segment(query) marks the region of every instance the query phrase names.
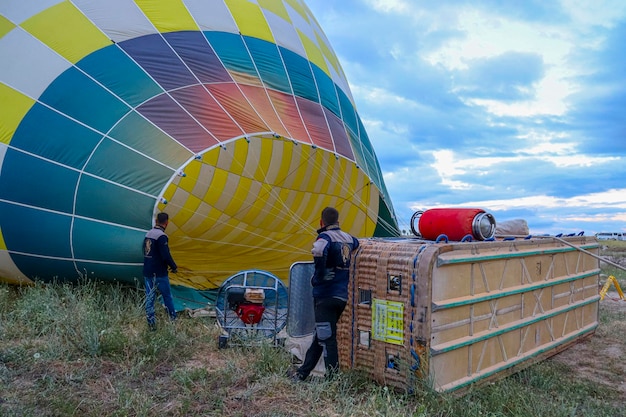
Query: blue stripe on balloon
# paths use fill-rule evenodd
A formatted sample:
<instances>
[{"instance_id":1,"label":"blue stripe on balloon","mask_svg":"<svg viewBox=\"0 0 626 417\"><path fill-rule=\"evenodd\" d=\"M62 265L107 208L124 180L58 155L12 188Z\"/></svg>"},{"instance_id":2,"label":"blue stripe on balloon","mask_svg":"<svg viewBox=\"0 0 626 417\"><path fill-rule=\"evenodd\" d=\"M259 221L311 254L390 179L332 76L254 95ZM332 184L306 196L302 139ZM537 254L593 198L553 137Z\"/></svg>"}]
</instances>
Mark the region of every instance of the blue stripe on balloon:
<instances>
[{"instance_id":1,"label":"blue stripe on balloon","mask_svg":"<svg viewBox=\"0 0 626 417\"><path fill-rule=\"evenodd\" d=\"M110 133L109 136L134 149L171 167L178 167L183 165L192 155L190 151L186 149L161 130L155 126L138 113L132 112L125 116L115 127Z\"/></svg>"},{"instance_id":2,"label":"blue stripe on balloon","mask_svg":"<svg viewBox=\"0 0 626 417\"><path fill-rule=\"evenodd\" d=\"M198 84L198 81L162 37L158 35L147 35L141 37L125 41L117 44L123 49L166 90L170 90L190 85Z\"/></svg>"},{"instance_id":3,"label":"blue stripe on balloon","mask_svg":"<svg viewBox=\"0 0 626 417\"><path fill-rule=\"evenodd\" d=\"M11 142L11 146L77 169L82 169L93 149L101 139L102 135L40 104L36 103L28 112L16 130ZM26 165L20 169L29 169Z\"/></svg>"},{"instance_id":4,"label":"blue stripe on balloon","mask_svg":"<svg viewBox=\"0 0 626 417\"><path fill-rule=\"evenodd\" d=\"M337 95L336 87L332 80L317 66L313 66L313 71L318 88L322 106L328 109L337 116L341 117L340 108Z\"/></svg>"},{"instance_id":5,"label":"blue stripe on balloon","mask_svg":"<svg viewBox=\"0 0 626 417\"><path fill-rule=\"evenodd\" d=\"M354 154L355 160L357 165L365 169L367 166L359 140L355 133L348 129L348 137L352 146L352 149L356 150Z\"/></svg>"},{"instance_id":6,"label":"blue stripe on balloon","mask_svg":"<svg viewBox=\"0 0 626 417\"><path fill-rule=\"evenodd\" d=\"M283 92L290 93L289 80L276 44L269 42L253 38L244 38L248 47L264 84L270 88Z\"/></svg>"},{"instance_id":7,"label":"blue stripe on balloon","mask_svg":"<svg viewBox=\"0 0 626 417\"><path fill-rule=\"evenodd\" d=\"M71 213L75 186L79 176L78 172L9 148L4 158L2 166L2 181L0 181L0 199L62 212ZM18 219L8 217L11 221L28 227L28 223L22 222Z\"/></svg>"},{"instance_id":8,"label":"blue stripe on balloon","mask_svg":"<svg viewBox=\"0 0 626 417\"><path fill-rule=\"evenodd\" d=\"M97 261L105 261L113 263L143 263L142 246L142 242L145 235L145 231L129 229L117 225L109 224L93 221L86 219L77 218L74 223L72 233L72 239L74 250L74 255L76 259L87 259ZM107 245L103 245L103 242L112 242Z\"/></svg>"},{"instance_id":9,"label":"blue stripe on balloon","mask_svg":"<svg viewBox=\"0 0 626 417\"><path fill-rule=\"evenodd\" d=\"M240 36L222 32L204 32L204 36L206 37L225 66L229 71L249 75L254 77L258 77L256 70L248 52Z\"/></svg>"},{"instance_id":10,"label":"blue stripe on balloon","mask_svg":"<svg viewBox=\"0 0 626 417\"><path fill-rule=\"evenodd\" d=\"M129 111L129 107L108 91L74 67L70 68L56 78L41 96L40 100L55 109L101 132L106 132L125 114Z\"/></svg>"},{"instance_id":11,"label":"blue stripe on balloon","mask_svg":"<svg viewBox=\"0 0 626 417\"><path fill-rule=\"evenodd\" d=\"M203 83L233 82L229 73L228 73L211 48L207 40L201 32L193 31L167 33L163 35L167 41L199 80Z\"/></svg>"},{"instance_id":12,"label":"blue stripe on balloon","mask_svg":"<svg viewBox=\"0 0 626 417\"><path fill-rule=\"evenodd\" d=\"M85 171L119 184L154 195L158 195L166 184L170 177L174 174L173 170L141 155L134 151L106 138L95 151L87 166L85 167Z\"/></svg>"},{"instance_id":13,"label":"blue stripe on balloon","mask_svg":"<svg viewBox=\"0 0 626 417\"><path fill-rule=\"evenodd\" d=\"M87 278L94 280L104 280L110 283L119 282L119 283L130 284L137 287L143 286L142 265L121 265L92 262L88 262L76 261L76 268L80 271L88 271ZM141 248L135 250L140 252ZM141 258L138 262L142 262ZM140 242L143 240L140 237Z\"/></svg>"},{"instance_id":14,"label":"blue stripe on balloon","mask_svg":"<svg viewBox=\"0 0 626 417\"><path fill-rule=\"evenodd\" d=\"M57 213L0 202L0 217L11 220L2 223L2 232L7 248L11 251L66 258L71 258L69 233L71 217ZM18 265L19 270L25 271Z\"/></svg>"},{"instance_id":15,"label":"blue stripe on balloon","mask_svg":"<svg viewBox=\"0 0 626 417\"><path fill-rule=\"evenodd\" d=\"M372 145L367 134L364 126L361 119L359 118L358 117L359 134L360 140L365 150L369 153L373 155L375 155L375 153Z\"/></svg>"},{"instance_id":16,"label":"blue stripe on balloon","mask_svg":"<svg viewBox=\"0 0 626 417\"><path fill-rule=\"evenodd\" d=\"M349 130L357 136L359 132L358 127L357 116L354 107L346 94L341 90L337 88L341 110L342 117L344 122ZM360 149L360 147L354 149Z\"/></svg>"},{"instance_id":17,"label":"blue stripe on balloon","mask_svg":"<svg viewBox=\"0 0 626 417\"><path fill-rule=\"evenodd\" d=\"M283 49L282 54L291 83L295 95L309 100L314 102L319 103L319 98L315 84L316 83L311 82L313 76L311 70L309 62L296 53Z\"/></svg>"},{"instance_id":18,"label":"blue stripe on balloon","mask_svg":"<svg viewBox=\"0 0 626 417\"><path fill-rule=\"evenodd\" d=\"M82 175L76 198L76 215L129 226L138 228L147 229L151 228L151 221L156 198L144 195L128 189L87 175Z\"/></svg>"},{"instance_id":19,"label":"blue stripe on balloon","mask_svg":"<svg viewBox=\"0 0 626 417\"><path fill-rule=\"evenodd\" d=\"M135 107L154 96L162 93L164 91L130 58L116 45L113 45L104 48L93 53L84 58L75 65L80 68L118 96L132 107Z\"/></svg>"},{"instance_id":20,"label":"blue stripe on balloon","mask_svg":"<svg viewBox=\"0 0 626 417\"><path fill-rule=\"evenodd\" d=\"M77 272L73 261L45 258L12 253L11 258L17 267L23 274L32 279L45 282L77 282L80 277Z\"/></svg>"}]
</instances>

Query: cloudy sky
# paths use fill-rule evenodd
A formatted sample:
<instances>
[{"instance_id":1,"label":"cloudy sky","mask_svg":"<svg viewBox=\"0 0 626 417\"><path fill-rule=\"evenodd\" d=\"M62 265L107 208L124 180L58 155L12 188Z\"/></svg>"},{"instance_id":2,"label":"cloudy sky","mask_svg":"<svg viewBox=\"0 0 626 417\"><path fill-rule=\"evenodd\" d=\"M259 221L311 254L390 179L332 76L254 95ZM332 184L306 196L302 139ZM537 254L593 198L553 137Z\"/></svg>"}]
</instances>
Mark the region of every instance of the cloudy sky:
<instances>
[{"instance_id":1,"label":"cloudy sky","mask_svg":"<svg viewBox=\"0 0 626 417\"><path fill-rule=\"evenodd\" d=\"M401 229L408 229L412 212L437 207L480 207L492 213L498 221L526 219L532 234L626 231L626 0L450 0L428 1L402 0L310 0L306 1L331 42L348 78L357 106L379 158Z\"/></svg>"}]
</instances>

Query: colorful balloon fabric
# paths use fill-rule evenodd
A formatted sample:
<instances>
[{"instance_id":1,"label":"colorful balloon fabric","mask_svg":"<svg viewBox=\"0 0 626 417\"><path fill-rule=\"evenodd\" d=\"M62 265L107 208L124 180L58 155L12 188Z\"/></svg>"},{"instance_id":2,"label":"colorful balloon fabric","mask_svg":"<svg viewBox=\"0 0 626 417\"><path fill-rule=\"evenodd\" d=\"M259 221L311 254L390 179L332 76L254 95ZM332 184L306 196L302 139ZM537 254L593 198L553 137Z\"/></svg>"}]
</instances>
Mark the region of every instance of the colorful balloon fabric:
<instances>
[{"instance_id":1,"label":"colorful balloon fabric","mask_svg":"<svg viewBox=\"0 0 626 417\"><path fill-rule=\"evenodd\" d=\"M12 283L90 278L107 281L142 282L142 240L159 210L170 213L170 247L180 271L170 277L179 294L215 288L235 272L252 268L268 271L285 280L293 262L311 260L310 249L323 207L334 206L340 211L341 228L359 237L399 235L396 219L372 145L356 110L345 76L330 44L306 5L301 0L106 0L39 1L7 0L0 2L0 281Z\"/></svg>"}]
</instances>

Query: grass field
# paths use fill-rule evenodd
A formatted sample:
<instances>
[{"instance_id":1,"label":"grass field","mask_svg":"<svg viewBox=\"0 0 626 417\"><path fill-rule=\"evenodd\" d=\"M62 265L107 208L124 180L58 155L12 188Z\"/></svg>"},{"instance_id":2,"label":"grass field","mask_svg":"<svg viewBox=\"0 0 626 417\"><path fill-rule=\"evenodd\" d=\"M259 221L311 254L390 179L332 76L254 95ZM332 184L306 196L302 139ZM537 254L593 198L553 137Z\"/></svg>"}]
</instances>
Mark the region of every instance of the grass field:
<instances>
[{"instance_id":1,"label":"grass field","mask_svg":"<svg viewBox=\"0 0 626 417\"><path fill-rule=\"evenodd\" d=\"M436 394L426 386L412 394L399 393L368 381L357 371L345 371L335 380L295 384L284 376L292 360L285 350L266 345L250 348L217 349L219 332L212 317L190 318L183 314L175 324L162 326L155 332L149 332L145 323L142 291L91 282L77 286L61 285L38 285L31 287L0 286L0 416L376 416L503 416L590 417L626 416L624 352L626 348L626 301L617 300L613 287L606 299L600 303L600 325L594 336L556 356L494 383L473 389L462 396ZM602 255L621 265L626 259L626 242L603 242ZM626 289L626 272L602 262L603 283L608 275L614 275L622 287ZM167 321L161 312L160 323Z\"/></svg>"}]
</instances>

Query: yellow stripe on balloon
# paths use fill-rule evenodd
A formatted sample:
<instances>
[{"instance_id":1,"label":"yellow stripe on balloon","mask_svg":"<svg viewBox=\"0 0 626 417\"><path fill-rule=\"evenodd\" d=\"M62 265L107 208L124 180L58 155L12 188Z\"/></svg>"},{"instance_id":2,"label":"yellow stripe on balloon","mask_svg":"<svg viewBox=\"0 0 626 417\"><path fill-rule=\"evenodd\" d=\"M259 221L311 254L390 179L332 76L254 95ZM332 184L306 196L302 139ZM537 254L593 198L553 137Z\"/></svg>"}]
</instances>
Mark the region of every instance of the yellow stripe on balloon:
<instances>
[{"instance_id":1,"label":"yellow stripe on balloon","mask_svg":"<svg viewBox=\"0 0 626 417\"><path fill-rule=\"evenodd\" d=\"M191 30L199 30L199 28L181 0L161 0L157 1L151 0L135 0L135 2L159 32L169 32Z\"/></svg>"},{"instance_id":2,"label":"yellow stripe on balloon","mask_svg":"<svg viewBox=\"0 0 626 417\"><path fill-rule=\"evenodd\" d=\"M305 8L301 3L300 1L296 0L286 0L284 1L288 4L296 11L308 22L310 18Z\"/></svg>"},{"instance_id":3,"label":"yellow stripe on balloon","mask_svg":"<svg viewBox=\"0 0 626 417\"><path fill-rule=\"evenodd\" d=\"M209 186L214 170L214 168L204 163L200 160L193 160L185 167L184 171L186 176L178 181L180 186L197 196L204 196L208 190Z\"/></svg>"},{"instance_id":4,"label":"yellow stripe on balloon","mask_svg":"<svg viewBox=\"0 0 626 417\"><path fill-rule=\"evenodd\" d=\"M328 160L329 168L329 172L335 173L331 176L329 176L330 181L328 185L327 194L343 196L347 198L349 194L347 183L349 179L343 176L342 167L339 158L329 155Z\"/></svg>"},{"instance_id":5,"label":"yellow stripe on balloon","mask_svg":"<svg viewBox=\"0 0 626 417\"><path fill-rule=\"evenodd\" d=\"M9 144L17 128L26 114L34 105L35 101L0 82L0 103L3 103L3 108L0 112L0 143Z\"/></svg>"},{"instance_id":6,"label":"yellow stripe on balloon","mask_svg":"<svg viewBox=\"0 0 626 417\"><path fill-rule=\"evenodd\" d=\"M362 231L362 225L364 225L365 217L364 213L360 210L358 206L350 204L347 208L347 211L345 211L341 214L344 220L341 223L345 230L351 230L349 231L357 230L358 235L363 236Z\"/></svg>"},{"instance_id":7,"label":"yellow stripe on balloon","mask_svg":"<svg viewBox=\"0 0 626 417\"><path fill-rule=\"evenodd\" d=\"M256 171L254 174L254 178L259 181L265 181L271 162L271 158L267 157L260 160ZM257 155L272 155L274 145L277 141L267 138L263 138L260 145L261 149L258 151ZM254 146L257 146L256 142Z\"/></svg>"},{"instance_id":8,"label":"yellow stripe on balloon","mask_svg":"<svg viewBox=\"0 0 626 417\"><path fill-rule=\"evenodd\" d=\"M336 180L331 173L330 175L322 175L316 184L316 188L314 190L315 193L324 193L328 194L331 181L335 181ZM323 151L325 157L323 160L323 164L321 168L322 172L328 173L332 172L330 164L330 160L331 154L327 152Z\"/></svg>"},{"instance_id":9,"label":"yellow stripe on balloon","mask_svg":"<svg viewBox=\"0 0 626 417\"><path fill-rule=\"evenodd\" d=\"M252 182L249 178L243 177L239 177L239 181L236 189L230 202L225 211L229 213L237 214L239 212L246 201Z\"/></svg>"},{"instance_id":10,"label":"yellow stripe on balloon","mask_svg":"<svg viewBox=\"0 0 626 417\"><path fill-rule=\"evenodd\" d=\"M166 197L167 203L163 210L167 212L172 217L184 211L185 204L189 198L191 194L187 191L173 184L171 188L173 192L172 194Z\"/></svg>"},{"instance_id":11,"label":"yellow stripe on balloon","mask_svg":"<svg viewBox=\"0 0 626 417\"><path fill-rule=\"evenodd\" d=\"M324 207L321 207L321 204L315 204L320 202L320 197L314 199L312 194L315 187L319 180L320 175L328 175L329 173L322 173L322 168L325 152L317 149L313 157L315 160L313 172L304 188L307 193L301 204L300 208L298 208L298 212L301 212L303 217L308 218L317 218L319 221L319 214Z\"/></svg>"},{"instance_id":12,"label":"yellow stripe on balloon","mask_svg":"<svg viewBox=\"0 0 626 417\"><path fill-rule=\"evenodd\" d=\"M216 169L211 184L207 193L204 197L203 200L208 204L215 207L219 210L223 211L223 207L226 205L224 201L227 195L228 190L227 185L229 181L229 173L221 169Z\"/></svg>"},{"instance_id":13,"label":"yellow stripe on balloon","mask_svg":"<svg viewBox=\"0 0 626 417\"><path fill-rule=\"evenodd\" d=\"M300 145L295 148L297 151L298 156L297 163L297 168L292 175L291 188L300 190L304 181L309 167L309 163L310 153L311 148L307 146Z\"/></svg>"},{"instance_id":14,"label":"yellow stripe on balloon","mask_svg":"<svg viewBox=\"0 0 626 417\"><path fill-rule=\"evenodd\" d=\"M200 220L200 226L196 229L202 233L198 235L200 239L206 239L210 237L213 231L213 227L217 220L220 214L218 211L204 202L200 206L197 213Z\"/></svg>"},{"instance_id":15,"label":"yellow stripe on balloon","mask_svg":"<svg viewBox=\"0 0 626 417\"><path fill-rule=\"evenodd\" d=\"M213 175L209 178L204 178L200 181L208 183L205 194L198 196L206 203L212 206L216 202L219 197L219 190L221 190L220 186L226 183L227 172L223 170L212 167L212 173Z\"/></svg>"},{"instance_id":16,"label":"yellow stripe on balloon","mask_svg":"<svg viewBox=\"0 0 626 417\"><path fill-rule=\"evenodd\" d=\"M262 222L263 216L267 201L269 198L272 190L272 186L265 184L260 184L260 189L252 205L249 209L245 216L243 217L243 221L247 223L259 225L259 227Z\"/></svg>"},{"instance_id":17,"label":"yellow stripe on balloon","mask_svg":"<svg viewBox=\"0 0 626 417\"><path fill-rule=\"evenodd\" d=\"M323 70L327 75L329 72L326 62L320 49L316 44L303 33L298 29L298 34L305 49L308 59L313 63Z\"/></svg>"},{"instance_id":18,"label":"yellow stripe on balloon","mask_svg":"<svg viewBox=\"0 0 626 417\"><path fill-rule=\"evenodd\" d=\"M262 192L264 192L263 188L261 183L253 179L249 178L248 179L250 182L248 193L243 204L238 213L238 217L247 223L255 223L255 216L251 214L258 199Z\"/></svg>"},{"instance_id":19,"label":"yellow stripe on balloon","mask_svg":"<svg viewBox=\"0 0 626 417\"><path fill-rule=\"evenodd\" d=\"M185 202L181 211L176 218L177 221L181 226L187 223L195 214L198 208L202 202L196 195L190 194Z\"/></svg>"},{"instance_id":20,"label":"yellow stripe on balloon","mask_svg":"<svg viewBox=\"0 0 626 417\"><path fill-rule=\"evenodd\" d=\"M247 141L245 139L241 139L229 144L229 149L234 148L232 152L232 160L230 168L230 172L234 174L239 175L245 174L244 173L245 162L247 158L248 150L249 150Z\"/></svg>"},{"instance_id":21,"label":"yellow stripe on balloon","mask_svg":"<svg viewBox=\"0 0 626 417\"><path fill-rule=\"evenodd\" d=\"M193 193L196 185L198 181L199 164L194 164L193 162L185 168L185 176L175 179L174 183L179 187L189 193Z\"/></svg>"},{"instance_id":22,"label":"yellow stripe on balloon","mask_svg":"<svg viewBox=\"0 0 626 417\"><path fill-rule=\"evenodd\" d=\"M379 210L380 196L378 190L375 186L371 185L367 187L369 200L365 209L369 209L368 213L368 222L366 222L367 229L363 232L362 236L370 236L373 234L377 224L377 218Z\"/></svg>"},{"instance_id":23,"label":"yellow stripe on balloon","mask_svg":"<svg viewBox=\"0 0 626 417\"><path fill-rule=\"evenodd\" d=\"M267 220L266 229L278 233L286 233L285 224L296 220L294 214L290 211L291 207L285 204L290 191L286 189L274 189L274 195L276 196L274 205L273 205L271 214Z\"/></svg>"},{"instance_id":24,"label":"yellow stripe on balloon","mask_svg":"<svg viewBox=\"0 0 626 417\"><path fill-rule=\"evenodd\" d=\"M204 219L205 213L209 213L210 209L202 200L198 198L194 194L194 201L197 201L197 207L194 208L192 213L190 213L191 217L187 219L183 222L179 222L177 217L175 220L179 223L184 235L189 237L189 230L197 230L201 225ZM188 206L191 207L191 204Z\"/></svg>"},{"instance_id":25,"label":"yellow stripe on balloon","mask_svg":"<svg viewBox=\"0 0 626 417\"><path fill-rule=\"evenodd\" d=\"M0 16L0 38L1 38L15 28L16 26L11 22L3 16Z\"/></svg>"},{"instance_id":26,"label":"yellow stripe on balloon","mask_svg":"<svg viewBox=\"0 0 626 417\"><path fill-rule=\"evenodd\" d=\"M283 176L283 180L281 181L279 185L284 188L294 188L294 183L297 177L297 173L299 168L301 164L301 155L300 146L291 141L289 146L291 150L290 161L284 161L290 163Z\"/></svg>"},{"instance_id":27,"label":"yellow stripe on balloon","mask_svg":"<svg viewBox=\"0 0 626 417\"><path fill-rule=\"evenodd\" d=\"M349 178L349 185L350 193L355 194L362 194L366 183L369 181L369 177L365 176L362 170L356 168L355 164L350 164L349 168L347 168L347 172L346 177ZM359 198L359 203L361 204L365 201L363 198Z\"/></svg>"},{"instance_id":28,"label":"yellow stripe on balloon","mask_svg":"<svg viewBox=\"0 0 626 417\"><path fill-rule=\"evenodd\" d=\"M274 43L274 39L269 26L259 6L248 1L234 0L225 0L226 5L228 6L241 34L244 36L248 36L268 41Z\"/></svg>"},{"instance_id":29,"label":"yellow stripe on balloon","mask_svg":"<svg viewBox=\"0 0 626 417\"><path fill-rule=\"evenodd\" d=\"M221 148L217 147L206 153L202 156L202 161L206 164L213 166L216 166L219 157L220 149Z\"/></svg>"},{"instance_id":30,"label":"yellow stripe on balloon","mask_svg":"<svg viewBox=\"0 0 626 417\"><path fill-rule=\"evenodd\" d=\"M314 192L317 183L320 175L326 175L326 173L322 173L324 157L325 152L320 149L314 149L312 158L313 158L312 171L310 176L306 184L304 189L308 192Z\"/></svg>"},{"instance_id":31,"label":"yellow stripe on balloon","mask_svg":"<svg viewBox=\"0 0 626 417\"><path fill-rule=\"evenodd\" d=\"M261 141L257 138L252 138L249 144L246 141L245 149L246 147L245 161L239 161L243 166L242 175L248 178L258 181L256 175L260 161L260 157Z\"/></svg>"},{"instance_id":32,"label":"yellow stripe on balloon","mask_svg":"<svg viewBox=\"0 0 626 417\"><path fill-rule=\"evenodd\" d=\"M0 250L6 250L8 249L6 245L5 241L3 237L1 229L0 230Z\"/></svg>"},{"instance_id":33,"label":"yellow stripe on balloon","mask_svg":"<svg viewBox=\"0 0 626 417\"><path fill-rule=\"evenodd\" d=\"M321 52L326 59L327 62L331 64L337 74L343 76L343 72L338 60L336 56L331 49L327 43L316 33L317 43ZM326 70L326 74L330 75L327 69ZM325 68L324 66L320 68Z\"/></svg>"},{"instance_id":34,"label":"yellow stripe on balloon","mask_svg":"<svg viewBox=\"0 0 626 417\"><path fill-rule=\"evenodd\" d=\"M214 208L212 214L214 221L211 230L210 236L214 243L218 243L225 242L225 236L228 231L226 229L227 223L229 220L229 216L222 211ZM229 248L226 244L219 250L225 251ZM233 243L229 242L231 244Z\"/></svg>"},{"instance_id":35,"label":"yellow stripe on balloon","mask_svg":"<svg viewBox=\"0 0 626 417\"><path fill-rule=\"evenodd\" d=\"M274 0L258 0L258 3L262 8L270 11L276 15L282 18L291 24L291 20L288 13L286 8L283 2L278 2Z\"/></svg>"},{"instance_id":36,"label":"yellow stripe on balloon","mask_svg":"<svg viewBox=\"0 0 626 417\"><path fill-rule=\"evenodd\" d=\"M277 186L281 186L283 183L287 173L291 160L292 147L288 145L291 142L281 141L275 143L271 155L272 162L267 173L266 180L267 183Z\"/></svg>"},{"instance_id":37,"label":"yellow stripe on balloon","mask_svg":"<svg viewBox=\"0 0 626 417\"><path fill-rule=\"evenodd\" d=\"M21 24L22 28L70 62L76 63L89 54L114 43L105 35L84 15L69 1L64 1L30 18Z\"/></svg>"}]
</instances>

